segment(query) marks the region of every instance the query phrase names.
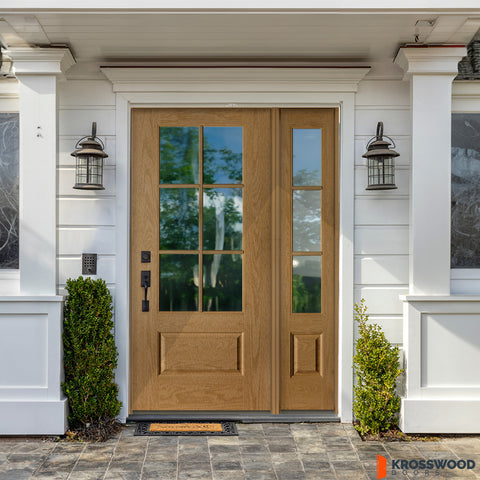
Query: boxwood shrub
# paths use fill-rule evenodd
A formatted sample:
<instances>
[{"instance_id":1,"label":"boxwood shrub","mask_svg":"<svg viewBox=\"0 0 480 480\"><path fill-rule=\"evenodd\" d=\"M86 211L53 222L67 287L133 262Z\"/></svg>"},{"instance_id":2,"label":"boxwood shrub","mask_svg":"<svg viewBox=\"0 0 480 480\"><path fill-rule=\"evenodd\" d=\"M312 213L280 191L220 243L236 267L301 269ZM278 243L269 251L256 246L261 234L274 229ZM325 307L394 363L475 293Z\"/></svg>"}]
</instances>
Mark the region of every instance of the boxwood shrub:
<instances>
[{"instance_id":1,"label":"boxwood shrub","mask_svg":"<svg viewBox=\"0 0 480 480\"><path fill-rule=\"evenodd\" d=\"M68 293L64 309L64 331L63 336L65 379L62 385L64 392L68 399L70 428L82 430L91 426L112 422L119 413L121 405L118 399L118 387L114 381L114 370L117 365L117 352L112 331L113 327L112 314L112 298L104 280L79 277L80 278L67 280L66 289Z\"/></svg>"}]
</instances>

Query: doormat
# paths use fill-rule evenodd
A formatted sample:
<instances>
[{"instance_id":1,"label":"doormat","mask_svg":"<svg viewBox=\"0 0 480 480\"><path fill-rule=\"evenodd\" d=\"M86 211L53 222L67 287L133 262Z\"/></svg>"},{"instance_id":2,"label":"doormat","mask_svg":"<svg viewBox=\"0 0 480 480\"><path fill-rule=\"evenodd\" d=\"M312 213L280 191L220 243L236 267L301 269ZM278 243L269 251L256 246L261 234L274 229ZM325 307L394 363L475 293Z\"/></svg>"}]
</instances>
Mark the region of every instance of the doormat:
<instances>
[{"instance_id":1,"label":"doormat","mask_svg":"<svg viewBox=\"0 0 480 480\"><path fill-rule=\"evenodd\" d=\"M136 436L182 436L186 435L199 436L234 436L238 435L235 423L228 421L187 422L187 421L154 421L150 422L137 422L136 428L134 434Z\"/></svg>"}]
</instances>

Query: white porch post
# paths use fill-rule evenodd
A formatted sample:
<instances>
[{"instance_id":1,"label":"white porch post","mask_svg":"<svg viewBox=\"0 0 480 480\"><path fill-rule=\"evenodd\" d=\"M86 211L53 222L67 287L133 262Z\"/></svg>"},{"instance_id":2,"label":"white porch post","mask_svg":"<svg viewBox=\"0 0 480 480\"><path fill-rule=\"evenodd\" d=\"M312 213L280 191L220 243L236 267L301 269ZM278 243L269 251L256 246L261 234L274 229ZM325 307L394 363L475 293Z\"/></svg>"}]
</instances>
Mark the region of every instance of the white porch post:
<instances>
[{"instance_id":1,"label":"white porch post","mask_svg":"<svg viewBox=\"0 0 480 480\"><path fill-rule=\"evenodd\" d=\"M56 167L57 145L57 76L63 73L75 63L68 48L40 48L20 47L10 49L8 53L14 62L15 74L19 84L20 144L20 291L21 295L56 295Z\"/></svg>"},{"instance_id":2,"label":"white porch post","mask_svg":"<svg viewBox=\"0 0 480 480\"><path fill-rule=\"evenodd\" d=\"M452 46L428 47L401 48L395 61L404 70L406 79L410 79L412 124L412 161L410 203L410 295L403 298L404 304L403 334L406 365L405 395L401 401L400 428L407 433L478 433L480 429L480 391L476 366L480 360L479 323L480 297L450 296L451 155L452 82L457 74L457 64L466 53L465 47Z\"/></svg>"},{"instance_id":3,"label":"white porch post","mask_svg":"<svg viewBox=\"0 0 480 480\"><path fill-rule=\"evenodd\" d=\"M10 49L8 53L13 60L19 88L20 138L20 291L18 295L0 296L0 433L12 435L25 434L63 434L67 427L67 402L61 388L63 365L62 342L62 296L56 296L56 180L57 134L57 104L56 97L57 77L73 65L74 61L69 49L19 47Z\"/></svg>"},{"instance_id":4,"label":"white porch post","mask_svg":"<svg viewBox=\"0 0 480 480\"><path fill-rule=\"evenodd\" d=\"M410 295L450 295L450 220L451 130L451 98L452 82L457 74L457 64L466 53L465 47L429 47L405 47L400 49L395 61L405 71L405 78L410 79L412 123L412 161L410 203L410 276L409 285Z\"/></svg>"}]
</instances>

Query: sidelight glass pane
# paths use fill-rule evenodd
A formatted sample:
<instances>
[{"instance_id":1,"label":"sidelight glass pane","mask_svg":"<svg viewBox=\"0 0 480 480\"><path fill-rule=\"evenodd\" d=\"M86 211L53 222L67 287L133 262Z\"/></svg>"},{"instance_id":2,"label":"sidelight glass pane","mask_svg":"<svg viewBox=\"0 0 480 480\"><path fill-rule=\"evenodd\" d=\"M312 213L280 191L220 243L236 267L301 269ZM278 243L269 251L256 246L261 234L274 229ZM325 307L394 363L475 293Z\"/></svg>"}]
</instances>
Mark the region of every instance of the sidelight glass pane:
<instances>
[{"instance_id":1,"label":"sidelight glass pane","mask_svg":"<svg viewBox=\"0 0 480 480\"><path fill-rule=\"evenodd\" d=\"M199 210L198 189L192 188L160 188L160 249L165 250L187 250L198 249L198 234L199 232L198 221Z\"/></svg>"},{"instance_id":2,"label":"sidelight glass pane","mask_svg":"<svg viewBox=\"0 0 480 480\"><path fill-rule=\"evenodd\" d=\"M199 184L199 179L198 173L199 169L199 127L160 127L160 183L165 184Z\"/></svg>"},{"instance_id":3,"label":"sidelight glass pane","mask_svg":"<svg viewBox=\"0 0 480 480\"><path fill-rule=\"evenodd\" d=\"M321 250L321 198L322 192L314 190L293 190L293 251L317 251Z\"/></svg>"},{"instance_id":4,"label":"sidelight glass pane","mask_svg":"<svg viewBox=\"0 0 480 480\"><path fill-rule=\"evenodd\" d=\"M203 132L203 184L236 184L242 182L242 127L204 127Z\"/></svg>"},{"instance_id":5,"label":"sidelight glass pane","mask_svg":"<svg viewBox=\"0 0 480 480\"><path fill-rule=\"evenodd\" d=\"M293 129L293 186L321 186L322 139L322 129Z\"/></svg>"},{"instance_id":6,"label":"sidelight glass pane","mask_svg":"<svg viewBox=\"0 0 480 480\"><path fill-rule=\"evenodd\" d=\"M480 113L457 113L452 115L451 169L451 268L480 268L480 160Z\"/></svg>"},{"instance_id":7,"label":"sidelight glass pane","mask_svg":"<svg viewBox=\"0 0 480 480\"><path fill-rule=\"evenodd\" d=\"M292 305L292 309L293 313L317 313L321 312L321 256L293 256L293 260Z\"/></svg>"},{"instance_id":8,"label":"sidelight glass pane","mask_svg":"<svg viewBox=\"0 0 480 480\"><path fill-rule=\"evenodd\" d=\"M242 216L243 212L242 197L242 188L205 188L203 194L203 246L205 250L242 250Z\"/></svg>"},{"instance_id":9,"label":"sidelight glass pane","mask_svg":"<svg viewBox=\"0 0 480 480\"><path fill-rule=\"evenodd\" d=\"M198 311L199 266L199 257L195 254L190 255L186 254L160 254L160 296L159 301L160 311Z\"/></svg>"},{"instance_id":10,"label":"sidelight glass pane","mask_svg":"<svg viewBox=\"0 0 480 480\"><path fill-rule=\"evenodd\" d=\"M203 311L242 311L242 255L238 254L212 254L203 256Z\"/></svg>"}]
</instances>

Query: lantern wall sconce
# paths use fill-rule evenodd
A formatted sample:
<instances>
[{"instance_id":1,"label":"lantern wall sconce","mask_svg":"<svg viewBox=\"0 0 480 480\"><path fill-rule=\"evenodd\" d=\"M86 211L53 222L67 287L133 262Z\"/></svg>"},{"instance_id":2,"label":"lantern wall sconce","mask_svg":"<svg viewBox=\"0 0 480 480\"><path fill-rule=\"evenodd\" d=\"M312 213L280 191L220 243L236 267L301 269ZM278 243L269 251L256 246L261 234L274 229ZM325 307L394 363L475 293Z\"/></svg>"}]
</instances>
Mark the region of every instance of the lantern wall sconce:
<instances>
[{"instance_id":1,"label":"lantern wall sconce","mask_svg":"<svg viewBox=\"0 0 480 480\"><path fill-rule=\"evenodd\" d=\"M79 140L75 146L75 151L70 154L76 158L76 175L74 189L97 190L104 190L103 181L103 168L104 158L109 157L104 151L104 144L96 135L96 122L92 122L92 132L91 136L86 136Z\"/></svg>"},{"instance_id":2,"label":"lantern wall sconce","mask_svg":"<svg viewBox=\"0 0 480 480\"><path fill-rule=\"evenodd\" d=\"M395 175L394 158L400 156L397 152L389 148L391 144L396 149L394 141L389 137L385 136L390 142L383 140L383 122L378 122L377 127L376 136L371 138L367 144L367 152L362 157L367 159L368 167L368 185L365 190L386 190L397 189L395 182Z\"/></svg>"}]
</instances>

